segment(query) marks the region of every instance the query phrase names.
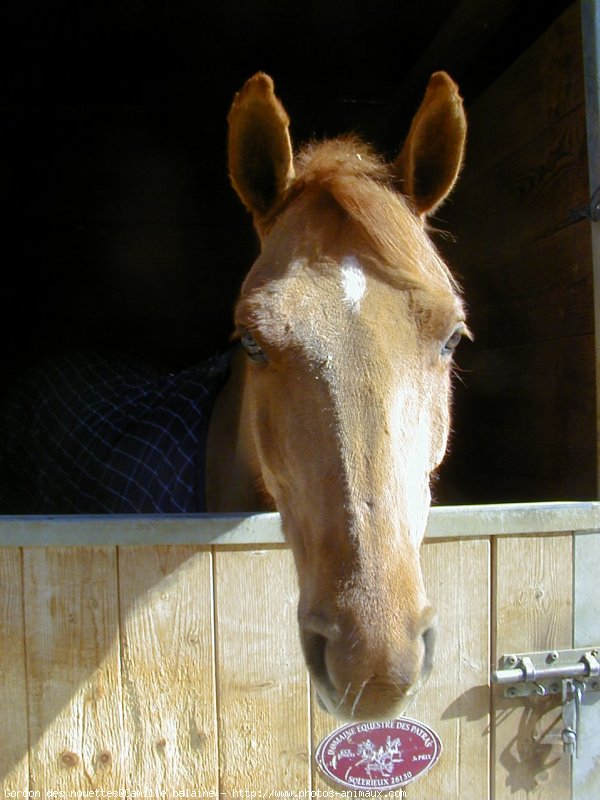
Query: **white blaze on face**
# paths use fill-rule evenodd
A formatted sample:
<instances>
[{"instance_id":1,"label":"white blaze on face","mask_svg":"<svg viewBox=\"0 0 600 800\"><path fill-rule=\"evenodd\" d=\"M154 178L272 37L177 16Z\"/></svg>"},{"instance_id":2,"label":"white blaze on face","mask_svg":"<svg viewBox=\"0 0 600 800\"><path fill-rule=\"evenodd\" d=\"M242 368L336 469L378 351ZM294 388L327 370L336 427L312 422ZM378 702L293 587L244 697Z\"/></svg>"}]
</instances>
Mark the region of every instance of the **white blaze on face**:
<instances>
[{"instance_id":1,"label":"white blaze on face","mask_svg":"<svg viewBox=\"0 0 600 800\"><path fill-rule=\"evenodd\" d=\"M361 301L365 293L367 285L366 279L363 268L355 256L346 256L341 263L341 270L344 299L348 307L352 310L358 312L360 308Z\"/></svg>"},{"instance_id":2,"label":"white blaze on face","mask_svg":"<svg viewBox=\"0 0 600 800\"><path fill-rule=\"evenodd\" d=\"M392 411L392 428L396 445L396 460L395 469L398 493L406 505L404 511L413 544L418 548L421 543L425 530L429 511L430 499L429 480L431 440L431 419L427 409L421 408L414 398L407 399L406 390L399 390Z\"/></svg>"}]
</instances>

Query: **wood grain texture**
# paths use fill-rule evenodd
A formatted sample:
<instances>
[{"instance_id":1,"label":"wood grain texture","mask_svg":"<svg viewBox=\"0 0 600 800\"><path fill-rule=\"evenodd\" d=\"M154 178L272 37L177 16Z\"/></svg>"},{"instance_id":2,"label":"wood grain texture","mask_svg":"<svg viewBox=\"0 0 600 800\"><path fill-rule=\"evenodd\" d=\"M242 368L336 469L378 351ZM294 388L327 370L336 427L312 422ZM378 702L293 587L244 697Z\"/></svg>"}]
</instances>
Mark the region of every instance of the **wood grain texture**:
<instances>
[{"instance_id":1,"label":"wood grain texture","mask_svg":"<svg viewBox=\"0 0 600 800\"><path fill-rule=\"evenodd\" d=\"M568 535L536 537L501 538L496 541L495 577L496 599L494 664L502 654L569 648L572 638L572 537ZM568 800L571 796L570 760L563 756L561 739L562 721L560 700L553 696L549 698L504 699L500 688L495 688L493 698L492 763L495 768L492 778L495 789L494 800Z\"/></svg>"},{"instance_id":2,"label":"wood grain texture","mask_svg":"<svg viewBox=\"0 0 600 800\"><path fill-rule=\"evenodd\" d=\"M474 354L470 362L470 371L465 376L469 397L464 399L464 405L456 409L457 430L450 457L460 462L461 468L474 472L471 483L476 493L488 502L502 502L507 496L513 501L527 501L531 496L548 498L587 497L593 494L595 483L595 439L589 434L595 425L594 377L589 368L594 352L594 338L590 335L507 348ZM467 433L459 428L465 417L469 416Z\"/></svg>"},{"instance_id":3,"label":"wood grain texture","mask_svg":"<svg viewBox=\"0 0 600 800\"><path fill-rule=\"evenodd\" d=\"M217 706L220 749L220 790L222 798L234 798L236 791L253 790L261 791L308 790L310 785L309 749L308 680L297 632L296 613L297 600L296 575L291 553L287 550L233 551L215 553L216 636L217 640Z\"/></svg>"},{"instance_id":4,"label":"wood grain texture","mask_svg":"<svg viewBox=\"0 0 600 800\"><path fill-rule=\"evenodd\" d=\"M600 531L575 535L574 556L574 647L583 647L600 644L600 594L598 590L598 566L600 562ZM600 698L589 693L583 699L583 710L579 735L579 748L578 757L573 764L573 800L586 800L590 798L600 797L600 738L598 734L600 727Z\"/></svg>"},{"instance_id":5,"label":"wood grain texture","mask_svg":"<svg viewBox=\"0 0 600 800\"><path fill-rule=\"evenodd\" d=\"M168 797L201 786L231 800L245 791L288 792L331 790L315 770L311 756L322 737L339 725L313 706L311 729L308 681L297 636L295 567L289 549L219 548L212 557L205 547L148 547L124 548L25 548L23 552L23 594L20 585L21 565L18 549L0 549L0 622L3 634L25 653L25 669L16 660L5 669L0 719L12 749L2 748L5 789L51 791L129 790ZM492 726L488 680L490 625L496 642L493 660L502 652L571 646L571 534L497 537L493 585L495 618L490 617L490 539L478 538L427 541L421 558L428 592L439 618L434 672L406 713L431 726L442 738L444 754L429 774L405 788L407 798L429 800L433 797L488 798L488 765L492 767L493 798L568 799L569 764L562 756L560 712L554 701L508 701L494 694ZM580 580L588 592L583 601L590 628L593 563ZM454 516L453 528L460 537L460 517ZM493 751L489 758L490 729Z\"/></svg>"},{"instance_id":6,"label":"wood grain texture","mask_svg":"<svg viewBox=\"0 0 600 800\"><path fill-rule=\"evenodd\" d=\"M25 670L23 603L21 564L21 551L17 548L0 548L0 744L0 795L5 798L7 792L23 792L29 789L28 779L27 690Z\"/></svg>"},{"instance_id":7,"label":"wood grain texture","mask_svg":"<svg viewBox=\"0 0 600 800\"><path fill-rule=\"evenodd\" d=\"M587 206L590 197L579 6L575 4L468 109L469 137L466 166L450 203L442 209L440 222L457 240L440 241L441 248L463 285L475 340L456 357L468 388L456 387L455 444L441 474L439 501L443 503L590 498L597 495L597 455L590 446L596 431L594 404L596 367L593 346L593 289L590 222L575 221L571 211Z\"/></svg>"},{"instance_id":8,"label":"wood grain texture","mask_svg":"<svg viewBox=\"0 0 600 800\"><path fill-rule=\"evenodd\" d=\"M586 123L588 146L588 162L590 194L594 193L600 185L600 8L597 2L580 1L580 7L584 79L585 89ZM594 291L596 342L596 369L597 431L600 430L600 226L591 223L591 249L590 258L594 279ZM600 467L599 469L596 495L600 494ZM600 464L600 436L598 442L598 464Z\"/></svg>"},{"instance_id":9,"label":"wood grain texture","mask_svg":"<svg viewBox=\"0 0 600 800\"><path fill-rule=\"evenodd\" d=\"M119 587L121 602L124 719L125 739L129 744L126 788L148 795L172 797L176 792L191 792L198 784L199 776L206 791L217 791L217 759L212 598L212 561L210 551L180 546L123 548L119 550Z\"/></svg>"},{"instance_id":10,"label":"wood grain texture","mask_svg":"<svg viewBox=\"0 0 600 800\"><path fill-rule=\"evenodd\" d=\"M263 547L285 547L279 515L274 513L261 514L239 514L235 524L226 516L162 515L143 515L94 517L73 515L46 517L8 516L0 517L0 548L12 547L20 536L28 546L60 547L76 545L77 525L81 524L85 546L106 546L106 541L121 546L131 546L133 538L139 546L142 535L147 536L147 546L188 545L194 546L221 545L225 536L227 545L236 546L241 545L255 549ZM567 501L561 500L549 502L431 506L425 538L461 538L531 533L600 529L600 501Z\"/></svg>"},{"instance_id":11,"label":"wood grain texture","mask_svg":"<svg viewBox=\"0 0 600 800\"><path fill-rule=\"evenodd\" d=\"M28 691L31 789L42 793L52 791L73 792L100 789L112 790L120 784L127 758L122 721L122 705L118 637L118 598L115 548L24 548L24 597L26 640L26 667Z\"/></svg>"},{"instance_id":12,"label":"wood grain texture","mask_svg":"<svg viewBox=\"0 0 600 800\"><path fill-rule=\"evenodd\" d=\"M496 161L481 176L470 178L467 169L453 197L453 202L443 213L444 222L457 238L457 244L444 247L450 259L461 271L506 253L572 224L571 210L587 205L589 201L585 115L584 105L580 105L512 154L509 159ZM479 154L473 153L472 158L476 161Z\"/></svg>"},{"instance_id":13,"label":"wood grain texture","mask_svg":"<svg viewBox=\"0 0 600 800\"><path fill-rule=\"evenodd\" d=\"M311 716L311 750L313 757L311 761L312 779L312 787L314 791L327 792L335 791L339 795L343 789L332 782L326 780L318 768L314 756L321 741L325 738L343 723L335 719L321 709L318 702L315 690L313 688L312 693Z\"/></svg>"},{"instance_id":14,"label":"wood grain texture","mask_svg":"<svg viewBox=\"0 0 600 800\"><path fill-rule=\"evenodd\" d=\"M467 161L469 171L474 178L536 137L584 102L584 88L579 3L573 3L538 40L510 66L501 77L468 108L470 128Z\"/></svg>"},{"instance_id":15,"label":"wood grain texture","mask_svg":"<svg viewBox=\"0 0 600 800\"><path fill-rule=\"evenodd\" d=\"M431 727L442 739L443 752L440 761L421 779L405 787L406 797L415 800L429 800L433 797L488 799L489 780L488 769L489 760L488 743L490 689L488 678L489 652L489 584L490 574L489 541L484 539L475 541L426 543L421 550L425 581L430 601L437 611L437 631L435 665L432 674L405 713ZM337 727L337 723L317 708L313 705L313 750L326 735ZM314 764L313 789L331 792L331 786L323 778Z\"/></svg>"},{"instance_id":16,"label":"wood grain texture","mask_svg":"<svg viewBox=\"0 0 600 800\"><path fill-rule=\"evenodd\" d=\"M588 223L582 222L561 229L541 239L536 239L506 253L496 254L488 261L480 260L470 268L469 326L476 332L478 350L491 350L542 341L594 334L593 280L589 262L590 244L590 232Z\"/></svg>"},{"instance_id":17,"label":"wood grain texture","mask_svg":"<svg viewBox=\"0 0 600 800\"><path fill-rule=\"evenodd\" d=\"M439 763L422 779L407 787L407 797L416 800L428 800L432 798L475 798L485 800L489 795L489 748L487 734L489 727L489 618L490 572L489 540L427 542L421 550L425 583L430 601L437 612L437 635L434 668L430 677L406 713L432 727L442 739L443 752Z\"/></svg>"}]
</instances>

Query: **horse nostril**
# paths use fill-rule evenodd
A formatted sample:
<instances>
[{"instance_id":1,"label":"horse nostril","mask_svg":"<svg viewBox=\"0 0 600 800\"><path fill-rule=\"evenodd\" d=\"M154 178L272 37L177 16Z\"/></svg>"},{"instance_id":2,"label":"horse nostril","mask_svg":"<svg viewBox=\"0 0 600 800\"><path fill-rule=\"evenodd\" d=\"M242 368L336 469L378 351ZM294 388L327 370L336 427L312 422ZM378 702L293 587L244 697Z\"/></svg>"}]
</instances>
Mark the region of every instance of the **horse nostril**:
<instances>
[{"instance_id":1,"label":"horse nostril","mask_svg":"<svg viewBox=\"0 0 600 800\"><path fill-rule=\"evenodd\" d=\"M433 660L435 648L436 631L434 626L431 626L423 632L422 636L424 648L424 654L421 674L423 679L426 679L430 674L433 664Z\"/></svg>"},{"instance_id":2,"label":"horse nostril","mask_svg":"<svg viewBox=\"0 0 600 800\"><path fill-rule=\"evenodd\" d=\"M304 635L304 649L307 665L314 676L319 679L325 679L327 676L327 669L325 659L325 651L327 643L327 638L319 633L310 632Z\"/></svg>"},{"instance_id":3,"label":"horse nostril","mask_svg":"<svg viewBox=\"0 0 600 800\"><path fill-rule=\"evenodd\" d=\"M339 630L336 624L330 622L325 615L319 612L312 612L304 615L300 618L301 640L307 665L313 676L324 684L331 685L327 660L328 645L335 642L339 639Z\"/></svg>"}]
</instances>

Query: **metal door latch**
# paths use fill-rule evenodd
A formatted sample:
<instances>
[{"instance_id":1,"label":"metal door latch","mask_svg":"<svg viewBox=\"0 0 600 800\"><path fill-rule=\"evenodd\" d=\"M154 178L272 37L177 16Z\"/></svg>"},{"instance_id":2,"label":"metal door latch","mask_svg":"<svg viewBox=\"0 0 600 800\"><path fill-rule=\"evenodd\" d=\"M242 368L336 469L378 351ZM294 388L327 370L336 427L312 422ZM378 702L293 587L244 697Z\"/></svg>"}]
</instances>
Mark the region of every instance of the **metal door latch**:
<instances>
[{"instance_id":1,"label":"metal door latch","mask_svg":"<svg viewBox=\"0 0 600 800\"><path fill-rule=\"evenodd\" d=\"M569 755L578 757L578 747L580 739L579 734L579 723L581 715L581 702L582 692L581 685L577 681L570 679L564 679L562 682L562 715L564 727L561 732L561 736L563 744L563 751Z\"/></svg>"},{"instance_id":2,"label":"metal door latch","mask_svg":"<svg viewBox=\"0 0 600 800\"><path fill-rule=\"evenodd\" d=\"M491 682L505 687L504 695L510 698L533 695L543 696L562 694L562 714L564 727L561 733L564 753L577 757L579 740L579 723L581 716L581 701L584 693L600 691L600 645L586 648L573 650L504 655L500 660L500 669L491 673Z\"/></svg>"}]
</instances>

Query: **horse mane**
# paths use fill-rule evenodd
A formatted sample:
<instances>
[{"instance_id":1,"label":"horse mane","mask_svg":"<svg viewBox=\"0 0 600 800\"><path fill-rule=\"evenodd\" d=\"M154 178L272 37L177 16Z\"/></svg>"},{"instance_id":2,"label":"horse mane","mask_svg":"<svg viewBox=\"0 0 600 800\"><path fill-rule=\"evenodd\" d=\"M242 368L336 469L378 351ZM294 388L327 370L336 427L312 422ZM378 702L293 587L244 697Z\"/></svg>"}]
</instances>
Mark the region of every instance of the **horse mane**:
<instances>
[{"instance_id":1,"label":"horse mane","mask_svg":"<svg viewBox=\"0 0 600 800\"><path fill-rule=\"evenodd\" d=\"M297 175L296 187L299 191L315 187L327 192L359 228L377 254L383 265L382 277L396 284L400 283L408 288L420 288L428 290L459 290L450 271L433 246L423 225L411 207L409 201L398 189L399 180L395 174L393 164L386 163L367 143L354 135L309 144L300 151L295 160Z\"/></svg>"}]
</instances>

